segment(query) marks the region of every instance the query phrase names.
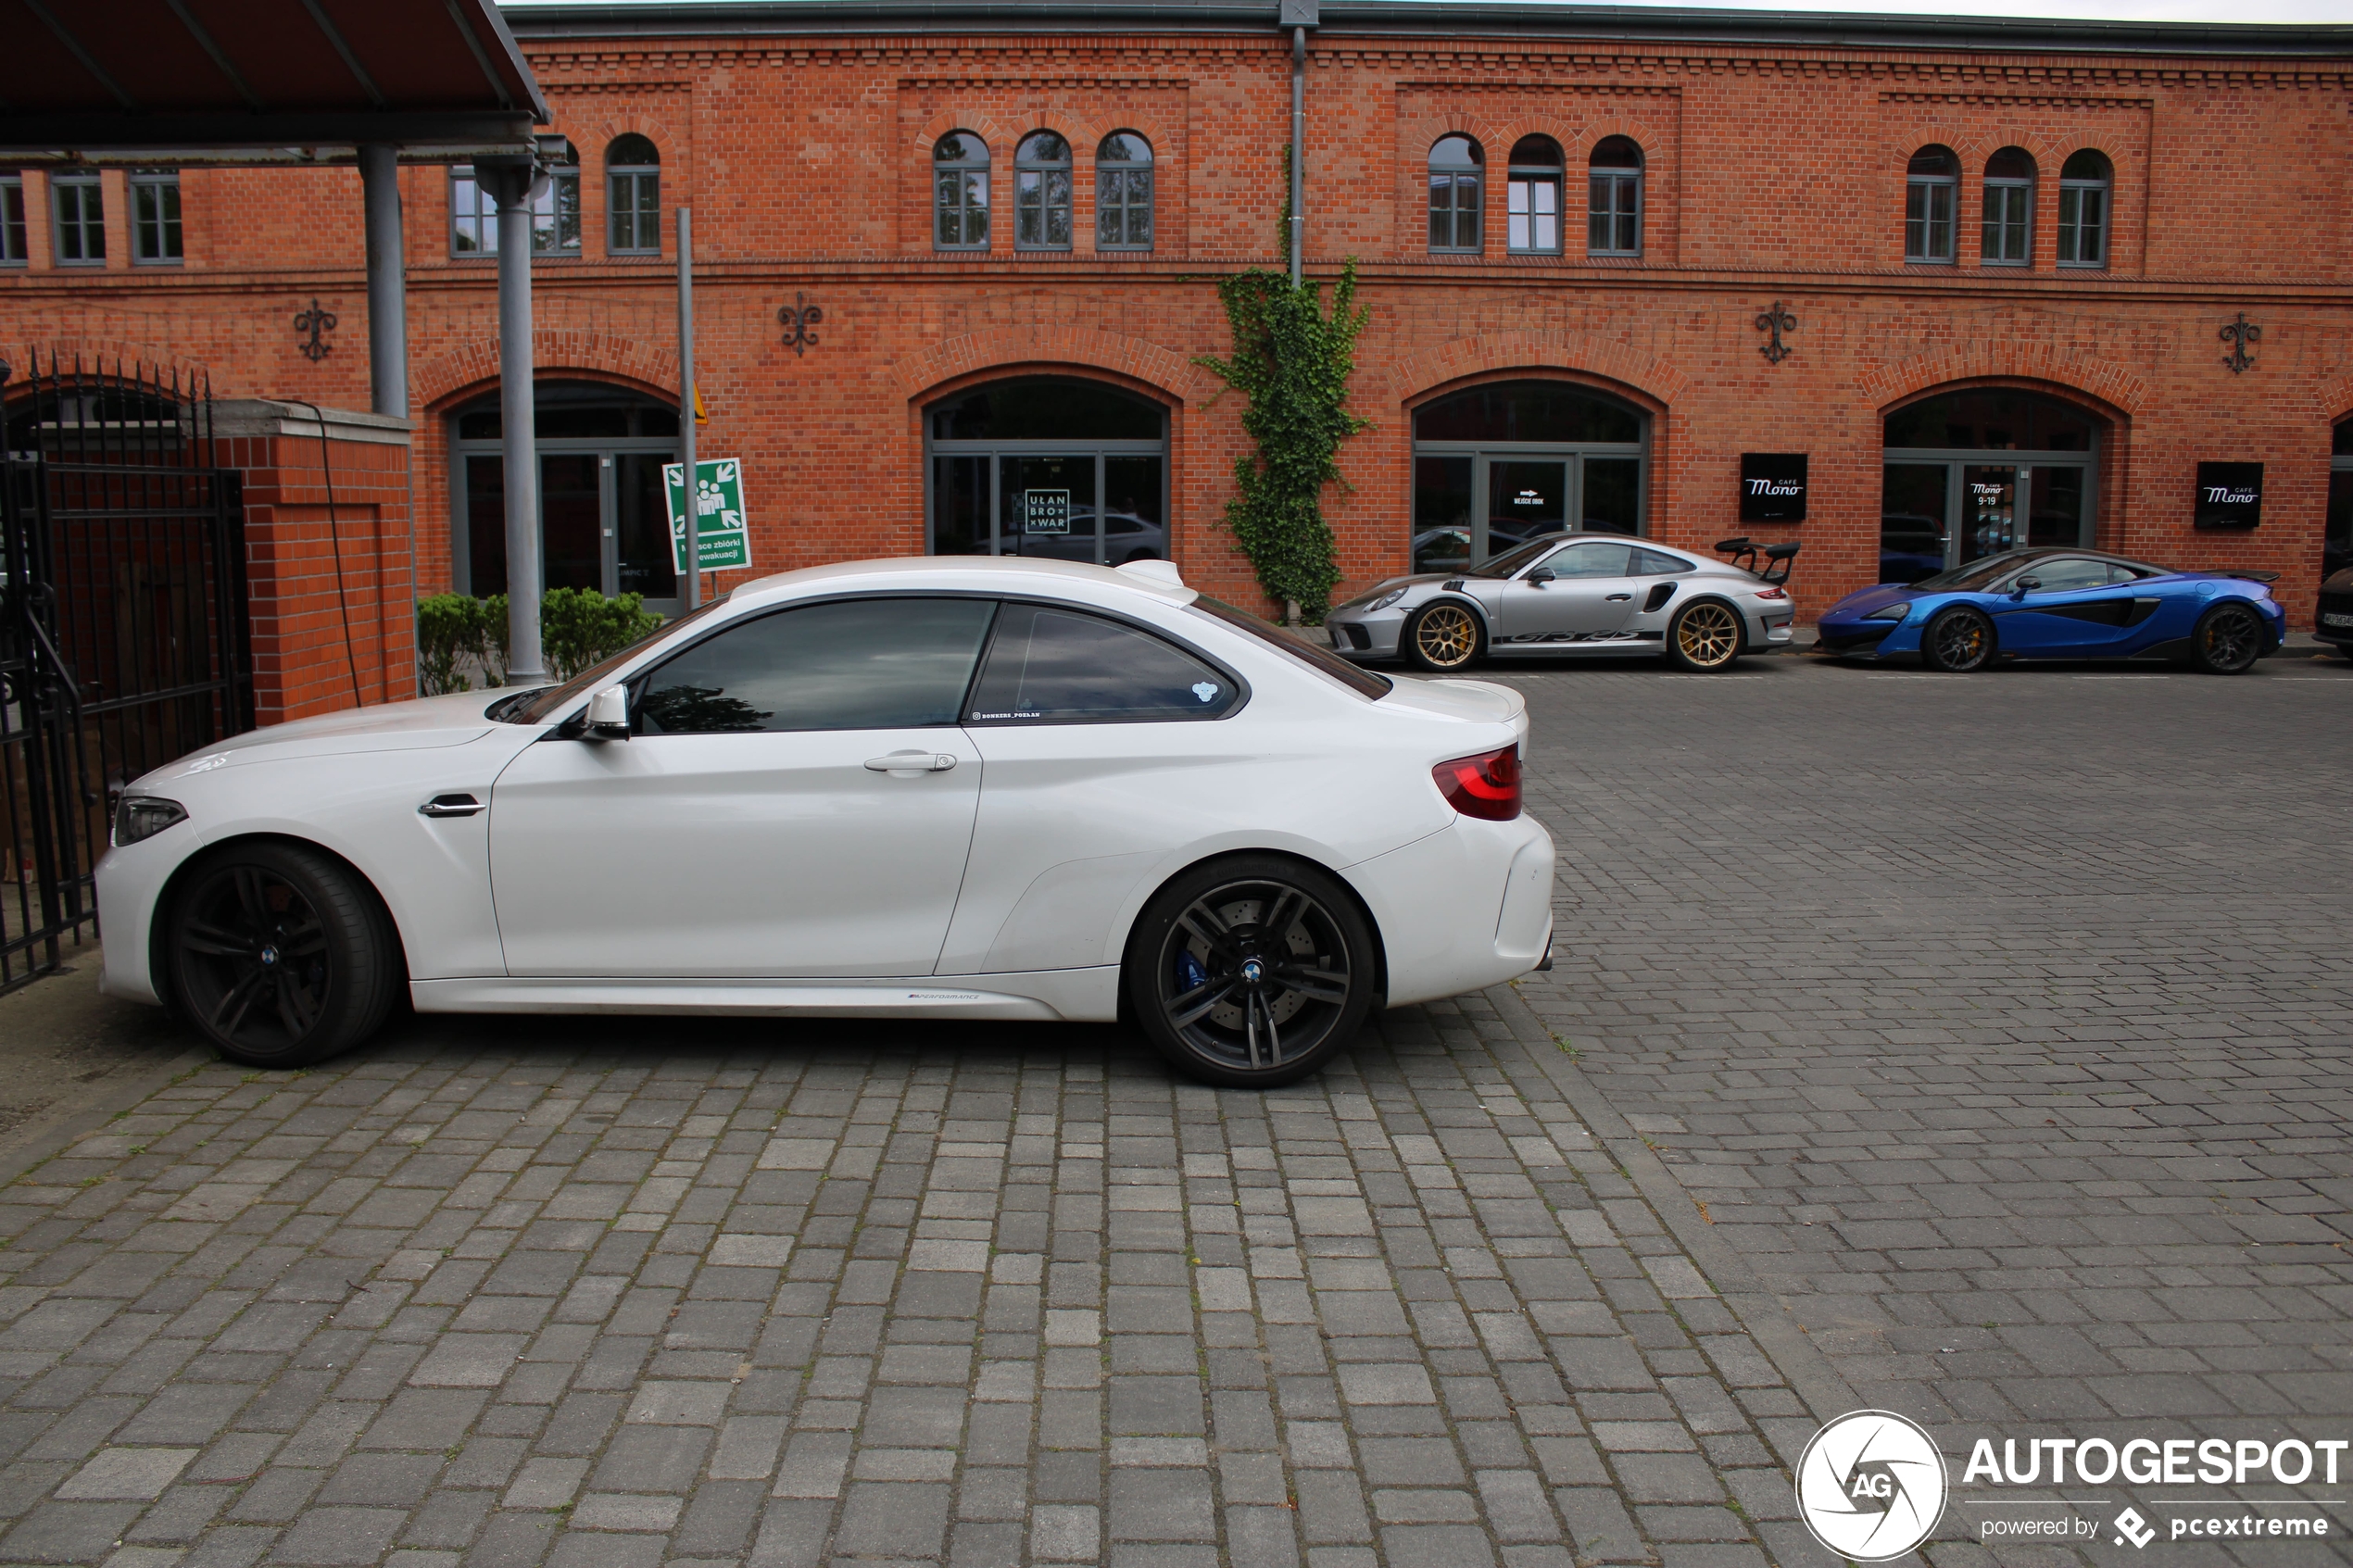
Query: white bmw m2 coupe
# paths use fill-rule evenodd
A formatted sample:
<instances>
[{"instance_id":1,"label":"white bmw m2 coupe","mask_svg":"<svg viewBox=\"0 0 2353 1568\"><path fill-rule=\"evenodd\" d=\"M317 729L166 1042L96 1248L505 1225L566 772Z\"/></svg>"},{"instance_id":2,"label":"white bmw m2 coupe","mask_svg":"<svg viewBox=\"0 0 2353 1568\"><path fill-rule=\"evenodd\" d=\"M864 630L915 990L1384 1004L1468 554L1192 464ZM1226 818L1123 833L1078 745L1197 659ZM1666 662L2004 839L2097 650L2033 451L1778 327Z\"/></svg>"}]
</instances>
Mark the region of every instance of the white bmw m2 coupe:
<instances>
[{"instance_id":1,"label":"white bmw m2 coupe","mask_svg":"<svg viewBox=\"0 0 2353 1568\"><path fill-rule=\"evenodd\" d=\"M1506 982L1550 959L1554 845L1521 808L1522 697L1494 684L1385 678L1194 592L1163 561L1114 569L1033 560L926 558L827 566L751 583L564 685L458 695L338 714L245 734L130 784L97 875L109 994L169 1006L236 1061L281 1068L318 1060L366 1038L405 984L418 1010L1133 1021L1182 1071L1220 1085L1278 1085L1315 1070L1372 1010Z\"/></svg>"}]
</instances>

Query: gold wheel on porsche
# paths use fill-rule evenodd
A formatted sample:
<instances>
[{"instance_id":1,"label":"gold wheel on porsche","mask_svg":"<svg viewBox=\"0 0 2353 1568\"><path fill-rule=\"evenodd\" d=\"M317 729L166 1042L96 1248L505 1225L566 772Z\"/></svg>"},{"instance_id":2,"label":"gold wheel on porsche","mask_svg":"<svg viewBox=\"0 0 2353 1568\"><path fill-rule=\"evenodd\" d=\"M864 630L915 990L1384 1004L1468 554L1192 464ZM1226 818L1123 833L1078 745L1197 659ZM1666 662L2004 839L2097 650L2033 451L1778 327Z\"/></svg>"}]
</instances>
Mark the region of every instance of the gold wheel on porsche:
<instances>
[{"instance_id":1,"label":"gold wheel on porsche","mask_svg":"<svg viewBox=\"0 0 2353 1568\"><path fill-rule=\"evenodd\" d=\"M1675 663L1684 669L1695 671L1713 671L1730 667L1742 649L1742 629L1736 611L1720 602L1702 599L1679 613L1668 632L1667 644Z\"/></svg>"},{"instance_id":2,"label":"gold wheel on porsche","mask_svg":"<svg viewBox=\"0 0 2353 1568\"><path fill-rule=\"evenodd\" d=\"M1412 625L1408 644L1416 661L1427 669L1445 671L1467 666L1478 652L1482 633L1476 617L1466 606L1452 602L1440 602L1422 610Z\"/></svg>"}]
</instances>

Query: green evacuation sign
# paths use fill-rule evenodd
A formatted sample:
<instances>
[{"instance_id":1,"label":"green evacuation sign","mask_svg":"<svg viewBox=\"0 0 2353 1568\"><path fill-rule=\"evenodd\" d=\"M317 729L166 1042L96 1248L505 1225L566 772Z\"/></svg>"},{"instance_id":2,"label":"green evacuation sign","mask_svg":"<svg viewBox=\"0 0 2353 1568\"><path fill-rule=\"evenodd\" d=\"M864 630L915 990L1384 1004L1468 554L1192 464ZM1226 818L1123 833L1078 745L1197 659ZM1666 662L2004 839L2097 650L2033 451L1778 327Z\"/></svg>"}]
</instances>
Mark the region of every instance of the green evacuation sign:
<instances>
[{"instance_id":1,"label":"green evacuation sign","mask_svg":"<svg viewBox=\"0 0 2353 1568\"><path fill-rule=\"evenodd\" d=\"M750 563L748 523L738 459L711 459L696 463L696 502L699 570L748 567ZM686 504L682 464L667 464L663 470L672 536L674 571L686 571Z\"/></svg>"}]
</instances>

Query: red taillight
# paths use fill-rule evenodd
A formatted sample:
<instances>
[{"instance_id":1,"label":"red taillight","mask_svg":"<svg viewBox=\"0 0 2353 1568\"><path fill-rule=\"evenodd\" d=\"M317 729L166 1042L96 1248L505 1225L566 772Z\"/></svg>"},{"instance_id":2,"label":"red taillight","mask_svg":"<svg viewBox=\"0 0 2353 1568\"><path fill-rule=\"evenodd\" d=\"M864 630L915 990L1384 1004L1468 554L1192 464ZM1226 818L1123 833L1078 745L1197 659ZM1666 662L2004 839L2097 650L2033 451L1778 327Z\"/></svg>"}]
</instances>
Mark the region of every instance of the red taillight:
<instances>
[{"instance_id":1,"label":"red taillight","mask_svg":"<svg viewBox=\"0 0 2353 1568\"><path fill-rule=\"evenodd\" d=\"M1501 749L1440 763L1432 770L1434 781L1448 802L1461 814L1485 820L1508 821L1520 815L1522 808L1522 776L1516 744Z\"/></svg>"}]
</instances>

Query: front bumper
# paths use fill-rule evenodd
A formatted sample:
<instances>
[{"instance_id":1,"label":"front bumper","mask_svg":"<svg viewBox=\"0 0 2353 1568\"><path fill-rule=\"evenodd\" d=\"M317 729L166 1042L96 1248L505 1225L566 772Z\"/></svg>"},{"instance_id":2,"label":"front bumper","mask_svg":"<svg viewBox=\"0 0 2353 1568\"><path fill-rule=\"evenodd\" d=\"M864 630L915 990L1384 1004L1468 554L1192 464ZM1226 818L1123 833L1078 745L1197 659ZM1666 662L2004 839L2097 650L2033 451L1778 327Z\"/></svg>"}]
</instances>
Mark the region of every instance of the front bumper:
<instances>
[{"instance_id":1,"label":"front bumper","mask_svg":"<svg viewBox=\"0 0 2353 1568\"><path fill-rule=\"evenodd\" d=\"M2318 640L2340 646L2353 646L2353 595L2323 594L2320 596L2312 633ZM2333 624L2332 616L2340 618Z\"/></svg>"},{"instance_id":2,"label":"front bumper","mask_svg":"<svg viewBox=\"0 0 2353 1568\"><path fill-rule=\"evenodd\" d=\"M1342 608L1330 612L1325 620L1335 651L1351 659L1368 661L1393 659L1399 655L1407 612L1403 607L1395 606L1373 612Z\"/></svg>"}]
</instances>

